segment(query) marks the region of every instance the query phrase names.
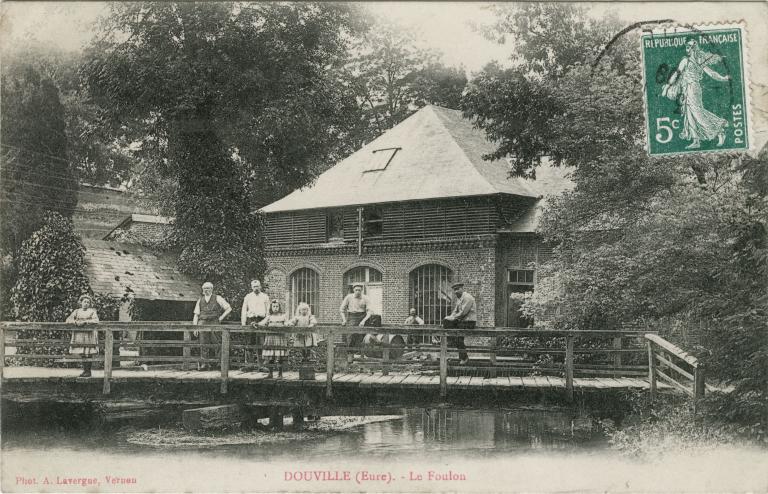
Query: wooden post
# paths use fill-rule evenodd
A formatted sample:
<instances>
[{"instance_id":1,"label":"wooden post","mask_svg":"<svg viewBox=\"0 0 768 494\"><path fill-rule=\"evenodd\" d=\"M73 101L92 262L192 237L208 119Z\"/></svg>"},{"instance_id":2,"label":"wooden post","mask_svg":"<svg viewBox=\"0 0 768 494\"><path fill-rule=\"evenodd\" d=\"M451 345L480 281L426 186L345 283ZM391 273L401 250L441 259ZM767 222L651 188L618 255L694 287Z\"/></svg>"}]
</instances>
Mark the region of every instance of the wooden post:
<instances>
[{"instance_id":1,"label":"wooden post","mask_svg":"<svg viewBox=\"0 0 768 494\"><path fill-rule=\"evenodd\" d=\"M447 396L447 375L448 371L447 356L447 335L444 331L441 335L440 344L440 359L439 363L440 367L440 396L444 398Z\"/></svg>"},{"instance_id":2,"label":"wooden post","mask_svg":"<svg viewBox=\"0 0 768 494\"><path fill-rule=\"evenodd\" d=\"M693 370L694 380L694 414L696 414L698 406L698 402L704 397L705 391L705 374L703 366L699 365L695 366Z\"/></svg>"},{"instance_id":3,"label":"wooden post","mask_svg":"<svg viewBox=\"0 0 768 494\"><path fill-rule=\"evenodd\" d=\"M292 410L292 414L293 424L294 428L300 429L303 428L304 422L304 411L300 408L296 408Z\"/></svg>"},{"instance_id":4,"label":"wooden post","mask_svg":"<svg viewBox=\"0 0 768 494\"><path fill-rule=\"evenodd\" d=\"M358 252L358 256L362 256L362 234L363 212L363 207L358 207L357 210L358 217L357 234Z\"/></svg>"},{"instance_id":5,"label":"wooden post","mask_svg":"<svg viewBox=\"0 0 768 494\"><path fill-rule=\"evenodd\" d=\"M619 368L622 366L622 354L619 352L615 352L613 359L614 367ZM622 337L618 336L613 338L613 348L618 350L622 349ZM615 371L614 376L618 375Z\"/></svg>"},{"instance_id":6,"label":"wooden post","mask_svg":"<svg viewBox=\"0 0 768 494\"><path fill-rule=\"evenodd\" d=\"M230 331L226 329L221 332L221 366L220 364L221 372L221 393L226 395L228 384L228 377L230 361Z\"/></svg>"},{"instance_id":7,"label":"wooden post","mask_svg":"<svg viewBox=\"0 0 768 494\"><path fill-rule=\"evenodd\" d=\"M0 379L2 379L3 375L5 355L5 332L4 327L0 324Z\"/></svg>"},{"instance_id":8,"label":"wooden post","mask_svg":"<svg viewBox=\"0 0 768 494\"><path fill-rule=\"evenodd\" d=\"M269 415L269 427L275 429L282 429L284 426L283 414L281 408L276 406L275 407L271 407Z\"/></svg>"},{"instance_id":9,"label":"wooden post","mask_svg":"<svg viewBox=\"0 0 768 494\"><path fill-rule=\"evenodd\" d=\"M189 360L191 359L191 347L188 345L191 340L191 335L190 331L183 331L183 340L185 344L183 348L183 353L184 361L182 365L182 370L190 370Z\"/></svg>"},{"instance_id":10,"label":"wooden post","mask_svg":"<svg viewBox=\"0 0 768 494\"><path fill-rule=\"evenodd\" d=\"M492 338L494 349L492 349L489 355L489 358L491 366L489 373L489 378L496 378L496 369L497 357L496 353L495 348L498 344L498 338Z\"/></svg>"},{"instance_id":11,"label":"wooden post","mask_svg":"<svg viewBox=\"0 0 768 494\"><path fill-rule=\"evenodd\" d=\"M104 358L104 373L103 394L110 394L111 390L111 385L110 381L112 372L112 365L114 341L114 337L112 329L106 327L105 331Z\"/></svg>"},{"instance_id":12,"label":"wooden post","mask_svg":"<svg viewBox=\"0 0 768 494\"><path fill-rule=\"evenodd\" d=\"M656 374L654 353L653 348L653 344L651 341L647 341L648 360L649 376L648 374L650 396L650 400L652 403L655 399L657 390L656 387Z\"/></svg>"},{"instance_id":13,"label":"wooden post","mask_svg":"<svg viewBox=\"0 0 768 494\"><path fill-rule=\"evenodd\" d=\"M334 336L333 331L329 331L326 339L327 343L327 370L326 374L327 378L326 389L326 396L329 400L333 395L332 384L334 369Z\"/></svg>"},{"instance_id":14,"label":"wooden post","mask_svg":"<svg viewBox=\"0 0 768 494\"><path fill-rule=\"evenodd\" d=\"M566 336L566 343L565 365L566 375L566 397L569 402L573 401L574 395L574 385L573 381L574 375L574 336Z\"/></svg>"},{"instance_id":15,"label":"wooden post","mask_svg":"<svg viewBox=\"0 0 768 494\"><path fill-rule=\"evenodd\" d=\"M389 339L393 336L389 335L385 335L385 339L383 351L382 374L385 376L389 374L390 354L390 350Z\"/></svg>"}]
</instances>

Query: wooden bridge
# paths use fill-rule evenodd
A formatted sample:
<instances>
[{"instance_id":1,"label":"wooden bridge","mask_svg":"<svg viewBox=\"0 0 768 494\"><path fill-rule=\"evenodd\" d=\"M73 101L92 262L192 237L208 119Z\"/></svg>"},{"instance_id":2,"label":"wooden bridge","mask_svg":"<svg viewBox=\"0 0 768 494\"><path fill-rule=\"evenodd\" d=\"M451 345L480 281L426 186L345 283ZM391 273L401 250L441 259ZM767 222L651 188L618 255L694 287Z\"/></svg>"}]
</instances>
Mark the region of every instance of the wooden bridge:
<instances>
[{"instance_id":1,"label":"wooden bridge","mask_svg":"<svg viewBox=\"0 0 768 494\"><path fill-rule=\"evenodd\" d=\"M490 328L451 330L435 326L396 326L355 328L325 324L314 328L285 328L292 334L315 332L323 337L310 371L305 367L300 376L294 363L281 377L269 378L267 373L248 366L243 357L265 349L291 350L290 346L265 346L259 338L275 330L228 325L202 326L171 322L106 322L81 328L72 324L0 322L0 374L3 386L2 398L25 401L42 398L101 401L149 397L165 402L189 403L256 402L300 397L304 400L334 402L340 397L378 396L394 400L404 393L412 393L431 403L461 398L470 400L490 394L501 400L521 392L550 393L572 402L575 393L603 393L619 390L647 390L652 399L659 390L686 394L695 400L705 395L704 371L697 359L655 334L633 331L569 331L538 329ZM99 354L88 359L101 368L93 371L92 377L79 378L78 357L66 355L71 332L87 329L99 331ZM470 358L468 365L460 365L454 348L448 348L449 337L464 336ZM221 342L203 345L218 357L206 359L199 342L193 339L193 332L215 332ZM346 343L362 332L380 336L381 344L351 346ZM139 349L138 356L119 356L121 348ZM216 371L198 369L202 364L218 367ZM48 366L34 366L43 360Z\"/></svg>"}]
</instances>

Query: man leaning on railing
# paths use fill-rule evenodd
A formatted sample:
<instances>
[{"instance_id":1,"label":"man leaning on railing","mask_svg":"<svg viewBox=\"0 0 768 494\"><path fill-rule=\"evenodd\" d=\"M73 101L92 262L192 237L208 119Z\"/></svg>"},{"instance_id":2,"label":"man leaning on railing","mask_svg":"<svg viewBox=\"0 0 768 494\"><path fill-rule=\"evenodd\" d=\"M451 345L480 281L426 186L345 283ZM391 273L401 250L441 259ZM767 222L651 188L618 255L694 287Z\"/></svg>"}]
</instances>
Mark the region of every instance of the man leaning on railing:
<instances>
[{"instance_id":1,"label":"man leaning on railing","mask_svg":"<svg viewBox=\"0 0 768 494\"><path fill-rule=\"evenodd\" d=\"M214 325L221 324L225 318L229 315L232 309L229 303L222 297L218 295L213 295L214 285L209 282L205 282L202 286L203 295L198 300L194 310L192 325ZM203 346L212 342L221 343L220 335L212 331L204 331L202 332L194 331L194 337L199 335L200 351L201 359L205 359L210 358L210 348ZM209 367L206 362L202 362L200 366L200 370L205 370ZM220 354L220 351L218 346L213 353L217 358Z\"/></svg>"},{"instance_id":2,"label":"man leaning on railing","mask_svg":"<svg viewBox=\"0 0 768 494\"><path fill-rule=\"evenodd\" d=\"M447 329L474 329L476 325L476 305L474 297L469 293L464 291L464 283L456 282L451 285L455 295L455 305L452 313L445 317L443 321L443 327ZM468 363L468 356L463 336L448 337L448 345L457 348L459 352L460 365L464 365Z\"/></svg>"}]
</instances>

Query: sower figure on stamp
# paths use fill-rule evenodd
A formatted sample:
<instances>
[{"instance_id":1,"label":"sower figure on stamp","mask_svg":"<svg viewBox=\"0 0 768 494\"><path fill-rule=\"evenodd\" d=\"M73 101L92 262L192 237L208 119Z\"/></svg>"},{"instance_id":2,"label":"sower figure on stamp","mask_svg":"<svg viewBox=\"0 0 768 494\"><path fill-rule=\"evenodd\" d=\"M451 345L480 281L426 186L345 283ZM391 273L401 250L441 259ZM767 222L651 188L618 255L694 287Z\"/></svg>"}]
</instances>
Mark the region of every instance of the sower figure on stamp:
<instances>
[{"instance_id":1,"label":"sower figure on stamp","mask_svg":"<svg viewBox=\"0 0 768 494\"><path fill-rule=\"evenodd\" d=\"M252 292L248 293L244 298L241 313L241 326L252 326L262 321L269 314L270 302L269 297L261 291L261 284L259 280L251 280L251 286ZM250 335L246 334L245 341L247 345L258 345L262 339L259 335ZM262 349L257 349L255 353L255 362L257 366L261 366L261 361ZM246 367L251 363L252 357L246 348L244 356Z\"/></svg>"},{"instance_id":2,"label":"sower figure on stamp","mask_svg":"<svg viewBox=\"0 0 768 494\"><path fill-rule=\"evenodd\" d=\"M202 286L203 296L198 299L194 310L193 325L214 325L221 324L231 312L231 306L223 297L213 294L214 287L212 283L206 281ZM200 351L200 355L202 359L210 358L210 348L203 346L212 343L220 343L221 339L219 334L214 332L202 332L194 331L194 337L199 335ZM204 361L199 368L204 371L209 367ZM216 347L214 354L217 358L220 354L220 349Z\"/></svg>"},{"instance_id":3,"label":"sower figure on stamp","mask_svg":"<svg viewBox=\"0 0 768 494\"><path fill-rule=\"evenodd\" d=\"M357 284L353 286L353 293L347 295L344 299L340 307L340 312L342 321L342 325L351 326L364 326L372 313L370 309L370 301L368 297L362 293L363 289L363 284ZM353 347L360 347L366 334L351 334L348 341L348 346Z\"/></svg>"},{"instance_id":4,"label":"sower figure on stamp","mask_svg":"<svg viewBox=\"0 0 768 494\"><path fill-rule=\"evenodd\" d=\"M722 56L702 51L695 39L687 39L686 44L686 55L681 61L669 80L662 88L662 96L674 100L679 98L683 117L683 128L679 138L684 140L693 141L685 149L696 149L700 148L702 140L708 141L717 138L717 147L723 146L725 140L725 128L729 125L726 120L707 110L704 106L702 99L702 89L701 82L704 74L719 82L726 82L730 80L729 74L724 76L714 71L709 66L721 61Z\"/></svg>"},{"instance_id":5,"label":"sower figure on stamp","mask_svg":"<svg viewBox=\"0 0 768 494\"><path fill-rule=\"evenodd\" d=\"M476 325L476 305L474 297L469 293L464 291L464 283L458 282L451 285L455 295L455 305L451 314L444 318L443 323L443 327L447 329L473 329ZM457 348L459 352L460 365L464 365L468 363L468 356L463 336L448 337L448 345Z\"/></svg>"},{"instance_id":6,"label":"sower figure on stamp","mask_svg":"<svg viewBox=\"0 0 768 494\"><path fill-rule=\"evenodd\" d=\"M83 359L83 371L79 377L90 377L92 364L90 361L86 361L90 356L98 354L98 333L95 329L94 330L78 331L72 333L69 352L71 354L79 354ZM73 323L78 326L99 323L97 311L91 307L92 300L89 295L85 294L80 296L79 300L80 308L74 310L66 320L65 323Z\"/></svg>"}]
</instances>

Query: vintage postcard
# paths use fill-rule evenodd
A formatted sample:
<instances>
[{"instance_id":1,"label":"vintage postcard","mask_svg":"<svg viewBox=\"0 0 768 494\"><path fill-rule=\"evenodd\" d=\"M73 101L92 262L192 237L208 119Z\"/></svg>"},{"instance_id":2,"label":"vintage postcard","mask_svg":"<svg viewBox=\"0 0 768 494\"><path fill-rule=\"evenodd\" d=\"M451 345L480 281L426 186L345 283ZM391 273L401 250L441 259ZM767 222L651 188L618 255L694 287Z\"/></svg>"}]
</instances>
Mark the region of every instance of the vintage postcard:
<instances>
[{"instance_id":1,"label":"vintage postcard","mask_svg":"<svg viewBox=\"0 0 768 494\"><path fill-rule=\"evenodd\" d=\"M768 309L768 5L764 2L65 2L3 1L0 12L0 490L15 493L208 493L341 492L412 493L583 492L587 493L768 492Z\"/></svg>"},{"instance_id":2,"label":"vintage postcard","mask_svg":"<svg viewBox=\"0 0 768 494\"><path fill-rule=\"evenodd\" d=\"M750 149L749 102L749 85L747 47L742 25L709 25L705 26L679 26L653 30L641 37L645 80L646 114L650 155L724 151L745 151Z\"/></svg>"}]
</instances>

